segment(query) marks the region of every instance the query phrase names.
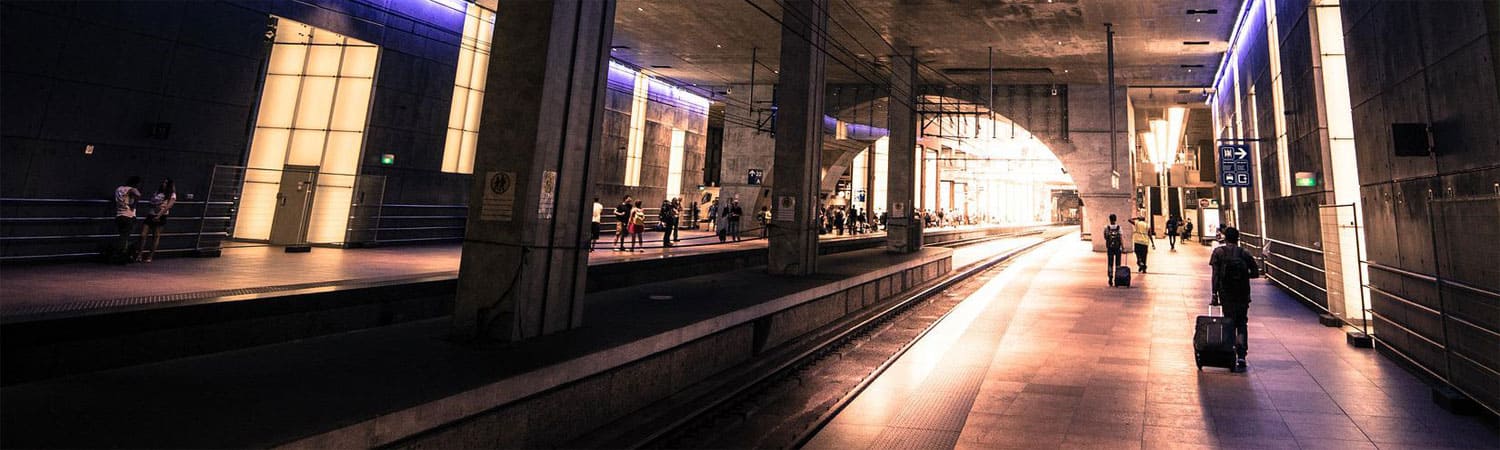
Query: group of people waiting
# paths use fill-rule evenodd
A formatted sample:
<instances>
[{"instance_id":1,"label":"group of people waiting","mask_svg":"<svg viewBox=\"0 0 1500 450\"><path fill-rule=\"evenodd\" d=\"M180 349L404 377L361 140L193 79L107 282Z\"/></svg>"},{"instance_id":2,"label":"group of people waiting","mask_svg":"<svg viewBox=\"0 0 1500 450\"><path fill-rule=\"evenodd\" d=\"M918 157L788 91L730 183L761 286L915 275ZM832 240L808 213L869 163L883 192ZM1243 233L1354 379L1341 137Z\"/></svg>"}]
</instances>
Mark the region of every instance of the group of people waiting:
<instances>
[{"instance_id":1,"label":"group of people waiting","mask_svg":"<svg viewBox=\"0 0 1500 450\"><path fill-rule=\"evenodd\" d=\"M819 207L818 215L815 219L821 234L833 234L842 235L846 233L853 235L869 232L875 232L881 229L884 219L852 206L847 208L842 206Z\"/></svg>"},{"instance_id":2,"label":"group of people waiting","mask_svg":"<svg viewBox=\"0 0 1500 450\"><path fill-rule=\"evenodd\" d=\"M642 202L627 195L610 211L617 225L615 231L613 251L633 252L642 251L645 232L649 231L647 224L647 214ZM680 232L684 216L697 229L698 204L694 202L685 208L679 198L663 200L657 212L657 220L654 228L662 232L662 248L677 246L681 242ZM740 225L745 213L737 200L721 207L716 199L710 206L708 212L710 228L717 234L719 242L741 241ZM589 251L593 251L602 233L602 221L605 209L596 197L592 206L592 227ZM769 209L764 207L757 217L764 224L770 220Z\"/></svg>"},{"instance_id":3,"label":"group of people waiting","mask_svg":"<svg viewBox=\"0 0 1500 450\"><path fill-rule=\"evenodd\" d=\"M134 250L130 249L130 236L134 231L137 218L142 216L138 214L137 204L144 197L139 188L142 182L140 176L130 176L125 183L115 188L113 195L114 220L119 239L109 249L108 253L111 258L124 262L151 262L159 247L162 230L177 200L174 180L164 177L149 200L149 209L144 212L144 225Z\"/></svg>"}]
</instances>

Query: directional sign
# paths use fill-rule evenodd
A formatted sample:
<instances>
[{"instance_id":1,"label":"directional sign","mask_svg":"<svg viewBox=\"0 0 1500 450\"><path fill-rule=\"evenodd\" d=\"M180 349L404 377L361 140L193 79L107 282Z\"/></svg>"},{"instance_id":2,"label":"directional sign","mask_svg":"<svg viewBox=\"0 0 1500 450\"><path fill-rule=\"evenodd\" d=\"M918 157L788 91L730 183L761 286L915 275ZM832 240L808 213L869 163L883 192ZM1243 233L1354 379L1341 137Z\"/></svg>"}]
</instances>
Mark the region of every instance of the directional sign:
<instances>
[{"instance_id":1,"label":"directional sign","mask_svg":"<svg viewBox=\"0 0 1500 450\"><path fill-rule=\"evenodd\" d=\"M1227 144L1219 146L1220 176L1220 186L1225 187L1251 187L1251 162L1249 158L1249 146L1244 144Z\"/></svg>"}]
</instances>

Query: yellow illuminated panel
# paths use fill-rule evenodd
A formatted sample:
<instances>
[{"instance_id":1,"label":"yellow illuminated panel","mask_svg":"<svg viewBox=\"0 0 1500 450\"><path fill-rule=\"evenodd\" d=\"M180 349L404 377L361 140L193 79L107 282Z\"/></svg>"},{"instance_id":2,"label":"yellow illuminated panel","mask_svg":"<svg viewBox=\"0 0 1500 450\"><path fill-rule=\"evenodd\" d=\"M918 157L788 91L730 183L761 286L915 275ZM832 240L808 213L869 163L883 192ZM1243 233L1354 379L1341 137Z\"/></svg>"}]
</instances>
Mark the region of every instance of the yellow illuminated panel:
<instances>
[{"instance_id":1,"label":"yellow illuminated panel","mask_svg":"<svg viewBox=\"0 0 1500 450\"><path fill-rule=\"evenodd\" d=\"M637 73L634 81L632 107L629 121L630 125L627 140L626 169L624 176L624 185L629 186L639 186L644 142L644 131L646 119L648 92L648 77L642 73Z\"/></svg>"},{"instance_id":2,"label":"yellow illuminated panel","mask_svg":"<svg viewBox=\"0 0 1500 450\"><path fill-rule=\"evenodd\" d=\"M441 169L445 172L462 173L472 173L480 121L495 18L495 13L476 4L468 3L456 72Z\"/></svg>"},{"instance_id":3,"label":"yellow illuminated panel","mask_svg":"<svg viewBox=\"0 0 1500 450\"><path fill-rule=\"evenodd\" d=\"M248 168L236 218L234 237L244 239L267 240L277 214L303 214L278 205L282 169L287 165L316 167L318 172L307 238L310 243L336 243L344 241L354 178L357 174L379 52L379 46L279 17L247 163Z\"/></svg>"},{"instance_id":4,"label":"yellow illuminated panel","mask_svg":"<svg viewBox=\"0 0 1500 450\"><path fill-rule=\"evenodd\" d=\"M669 161L669 168L666 189L666 199L680 198L684 157L685 131L680 129L673 129L671 139Z\"/></svg>"}]
</instances>

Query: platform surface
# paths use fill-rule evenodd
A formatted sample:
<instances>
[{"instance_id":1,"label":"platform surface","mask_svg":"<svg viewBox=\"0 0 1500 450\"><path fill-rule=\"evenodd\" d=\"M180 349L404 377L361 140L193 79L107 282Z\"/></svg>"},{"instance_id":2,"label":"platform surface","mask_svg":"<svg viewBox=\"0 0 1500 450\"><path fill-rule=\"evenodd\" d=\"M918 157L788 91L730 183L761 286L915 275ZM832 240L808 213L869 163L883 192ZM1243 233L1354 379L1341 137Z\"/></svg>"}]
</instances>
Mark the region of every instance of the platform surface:
<instances>
[{"instance_id":1,"label":"platform surface","mask_svg":"<svg viewBox=\"0 0 1500 450\"><path fill-rule=\"evenodd\" d=\"M1265 280L1254 281L1247 374L1235 374L1219 369L1196 370L1191 350L1193 316L1204 314L1209 297L1208 247L1190 243L1170 252L1164 244L1148 256L1150 273L1135 275L1135 287L1124 289L1107 287L1104 254L1090 252L1087 243L1063 237L1023 257L966 300L878 378L807 445L809 449L1086 448L1135 449L1216 448L1391 449L1500 448L1500 434L1477 419L1450 414L1431 403L1429 387L1375 351L1347 346L1342 330L1320 326L1317 315Z\"/></svg>"},{"instance_id":2,"label":"platform surface","mask_svg":"<svg viewBox=\"0 0 1500 450\"><path fill-rule=\"evenodd\" d=\"M462 247L458 244L442 244L350 249L314 248L308 253L285 253L281 247L236 244L215 258L160 258L153 262L118 266L89 262L8 266L0 268L0 282L5 294L0 296L0 317L15 317L142 305L245 294L261 294L355 283L398 281L439 275L456 276ZM610 235L602 237L596 250L589 255L590 266L766 247L766 241L746 234L741 241L721 243L710 231L681 230L678 246L662 248L660 232L647 232L640 251L614 251ZM884 236L884 232L855 235L823 235L825 242ZM937 231L972 228L946 228Z\"/></svg>"},{"instance_id":3,"label":"platform surface","mask_svg":"<svg viewBox=\"0 0 1500 450\"><path fill-rule=\"evenodd\" d=\"M736 324L725 317L782 298L879 270L898 270L954 254L954 250L935 248L908 255L889 255L877 248L821 257L819 275L795 278L770 276L757 268L629 287L588 295L583 328L503 348L463 346L448 342L449 321L437 319L308 340L10 386L0 390L7 407L0 411L0 423L7 431L0 439L5 446L96 447L255 447L279 444L481 389L506 395L523 387L543 386L584 371L536 371L552 365L599 366L599 361L572 362L589 355L619 358L694 338L688 328L703 332ZM965 261L1041 241L1038 235L999 240L962 249ZM671 300L650 300L650 295L671 295ZM496 389L496 379L509 383Z\"/></svg>"}]
</instances>

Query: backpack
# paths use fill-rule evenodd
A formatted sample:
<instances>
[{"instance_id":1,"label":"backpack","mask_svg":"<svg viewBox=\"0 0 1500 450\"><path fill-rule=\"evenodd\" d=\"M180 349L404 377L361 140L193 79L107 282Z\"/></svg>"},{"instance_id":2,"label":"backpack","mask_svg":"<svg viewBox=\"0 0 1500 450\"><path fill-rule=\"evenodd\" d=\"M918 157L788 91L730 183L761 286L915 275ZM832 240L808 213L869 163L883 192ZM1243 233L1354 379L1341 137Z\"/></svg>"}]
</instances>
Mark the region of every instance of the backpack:
<instances>
[{"instance_id":1,"label":"backpack","mask_svg":"<svg viewBox=\"0 0 1500 450\"><path fill-rule=\"evenodd\" d=\"M1250 278L1254 278L1253 270L1247 261L1245 251L1239 247L1235 247L1232 255L1228 257L1223 266L1223 272L1221 275L1221 283L1236 286L1242 284L1247 283Z\"/></svg>"},{"instance_id":2,"label":"backpack","mask_svg":"<svg viewBox=\"0 0 1500 450\"><path fill-rule=\"evenodd\" d=\"M1112 249L1118 249L1122 248L1122 237L1119 225L1112 224L1105 227L1104 235L1107 248Z\"/></svg>"}]
</instances>

